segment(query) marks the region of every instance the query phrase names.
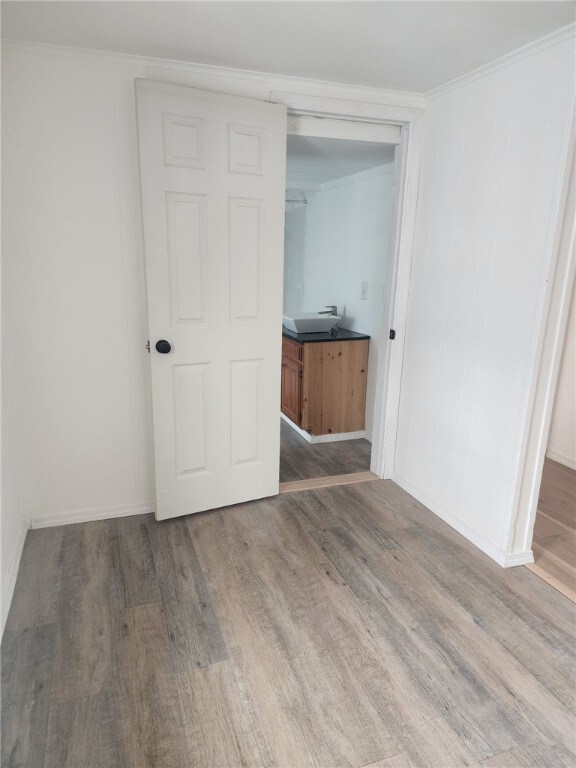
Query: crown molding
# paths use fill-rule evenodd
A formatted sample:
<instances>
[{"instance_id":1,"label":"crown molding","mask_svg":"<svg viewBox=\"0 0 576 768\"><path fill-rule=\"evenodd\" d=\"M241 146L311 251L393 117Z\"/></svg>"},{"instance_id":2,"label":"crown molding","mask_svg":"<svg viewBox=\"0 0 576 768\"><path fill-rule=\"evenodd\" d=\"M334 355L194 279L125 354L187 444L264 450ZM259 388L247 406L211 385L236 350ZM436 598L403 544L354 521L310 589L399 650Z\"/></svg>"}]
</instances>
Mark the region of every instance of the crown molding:
<instances>
[{"instance_id":1,"label":"crown molding","mask_svg":"<svg viewBox=\"0 0 576 768\"><path fill-rule=\"evenodd\" d=\"M265 84L273 93L296 94L300 97L325 97L345 101L353 100L369 105L389 107L393 106L422 111L425 107L425 100L423 94L414 92L390 90L358 85L290 76L183 61L158 58L100 50L50 44L7 38L2 38L3 49L105 61L125 66L151 67L194 74L200 76L218 79L237 79Z\"/></svg>"},{"instance_id":2,"label":"crown molding","mask_svg":"<svg viewBox=\"0 0 576 768\"><path fill-rule=\"evenodd\" d=\"M452 80L445 84L429 91L424 94L426 103L432 100L493 73L501 69L512 65L549 48L560 44L576 36L576 23L572 23L544 37L540 38L472 71Z\"/></svg>"},{"instance_id":3,"label":"crown molding","mask_svg":"<svg viewBox=\"0 0 576 768\"><path fill-rule=\"evenodd\" d=\"M188 73L217 80L237 79L266 85L270 90L271 98L284 101L296 112L321 114L323 110L310 108L318 102L314 100L323 97L344 102L352 100L383 110L381 117L374 108L368 111L372 119L385 119L390 108L405 108L407 120L426 108L427 102L491 74L548 48L576 37L576 22L527 44L491 62L424 93L394 90L246 70L184 61L159 58L101 50L59 45L7 38L2 39L2 49L105 61L131 67L150 67Z\"/></svg>"}]
</instances>

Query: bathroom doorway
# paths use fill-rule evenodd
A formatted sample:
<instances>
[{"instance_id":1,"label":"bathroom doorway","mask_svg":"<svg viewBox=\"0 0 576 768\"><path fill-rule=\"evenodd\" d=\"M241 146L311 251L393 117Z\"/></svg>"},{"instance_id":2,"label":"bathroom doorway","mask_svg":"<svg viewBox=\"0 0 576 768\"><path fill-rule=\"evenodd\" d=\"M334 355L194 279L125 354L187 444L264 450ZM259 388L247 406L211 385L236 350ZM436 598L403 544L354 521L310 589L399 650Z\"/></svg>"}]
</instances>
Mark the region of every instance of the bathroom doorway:
<instances>
[{"instance_id":1,"label":"bathroom doorway","mask_svg":"<svg viewBox=\"0 0 576 768\"><path fill-rule=\"evenodd\" d=\"M393 237L396 177L395 160L397 142L289 134L287 143L282 371L280 483L311 483L312 488L325 478L360 479L370 477L372 445L377 408L378 373L389 332L388 324L394 279Z\"/></svg>"}]
</instances>

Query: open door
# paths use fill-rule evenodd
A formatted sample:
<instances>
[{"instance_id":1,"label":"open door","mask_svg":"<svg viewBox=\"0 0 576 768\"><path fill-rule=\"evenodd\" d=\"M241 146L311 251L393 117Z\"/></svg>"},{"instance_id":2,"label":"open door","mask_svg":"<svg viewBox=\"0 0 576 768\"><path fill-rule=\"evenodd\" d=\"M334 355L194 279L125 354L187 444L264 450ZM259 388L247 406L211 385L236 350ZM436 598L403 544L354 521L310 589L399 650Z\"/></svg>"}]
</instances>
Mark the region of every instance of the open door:
<instances>
[{"instance_id":1,"label":"open door","mask_svg":"<svg viewBox=\"0 0 576 768\"><path fill-rule=\"evenodd\" d=\"M164 519L278 494L283 245L286 138L286 110L285 106L138 79L136 87L152 379L157 505L156 519Z\"/></svg>"}]
</instances>

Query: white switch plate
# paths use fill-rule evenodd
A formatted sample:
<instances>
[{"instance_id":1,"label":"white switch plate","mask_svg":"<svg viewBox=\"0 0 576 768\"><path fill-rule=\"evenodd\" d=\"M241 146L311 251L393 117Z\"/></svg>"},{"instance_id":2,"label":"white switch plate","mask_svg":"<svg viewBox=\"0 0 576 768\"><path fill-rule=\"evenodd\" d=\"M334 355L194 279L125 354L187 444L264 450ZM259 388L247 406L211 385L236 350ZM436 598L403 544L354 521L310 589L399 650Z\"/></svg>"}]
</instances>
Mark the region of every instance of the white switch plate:
<instances>
[{"instance_id":1,"label":"white switch plate","mask_svg":"<svg viewBox=\"0 0 576 768\"><path fill-rule=\"evenodd\" d=\"M368 282L366 281L362 281L361 286L361 292L360 296L361 300L367 300L368 296Z\"/></svg>"}]
</instances>

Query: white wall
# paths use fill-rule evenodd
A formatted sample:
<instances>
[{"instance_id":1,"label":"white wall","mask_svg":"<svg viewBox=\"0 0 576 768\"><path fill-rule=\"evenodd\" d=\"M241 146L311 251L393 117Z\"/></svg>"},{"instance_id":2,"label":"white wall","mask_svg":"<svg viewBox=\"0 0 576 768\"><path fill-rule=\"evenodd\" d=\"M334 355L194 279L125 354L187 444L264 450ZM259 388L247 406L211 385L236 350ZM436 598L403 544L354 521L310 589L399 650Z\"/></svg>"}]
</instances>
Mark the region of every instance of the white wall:
<instances>
[{"instance_id":1,"label":"white wall","mask_svg":"<svg viewBox=\"0 0 576 768\"><path fill-rule=\"evenodd\" d=\"M576 470L576 288L572 296L567 333L565 338L557 388L548 441L547 455L551 458Z\"/></svg>"},{"instance_id":2,"label":"white wall","mask_svg":"<svg viewBox=\"0 0 576 768\"><path fill-rule=\"evenodd\" d=\"M4 315L12 339L14 386L23 466L17 474L17 493L21 508L32 523L111 511L118 513L150 509L154 495L152 424L145 296L135 112L134 81L137 76L214 87L209 78L102 57L77 56L65 51L6 47L3 53L3 203L5 292L13 298ZM267 95L259 83L248 83L246 88Z\"/></svg>"},{"instance_id":3,"label":"white wall","mask_svg":"<svg viewBox=\"0 0 576 768\"><path fill-rule=\"evenodd\" d=\"M390 164L324 184L319 191L308 195L308 205L288 213L286 220L286 234L285 273L290 274L285 290L285 308L296 311L319 311L327 305L336 304L342 317L341 327L371 335L367 387L366 420L367 437L371 440L378 355L383 318L388 316L393 263L389 251L394 189L394 165ZM368 284L367 300L361 300L361 284L365 280ZM300 291L294 283L301 276ZM305 233L302 238L303 218Z\"/></svg>"},{"instance_id":4,"label":"white wall","mask_svg":"<svg viewBox=\"0 0 576 768\"><path fill-rule=\"evenodd\" d=\"M285 215L283 301L283 312L286 314L303 312L305 267L307 205L289 201L302 199L302 194L288 189ZM311 198L312 194L308 192L307 197Z\"/></svg>"},{"instance_id":5,"label":"white wall","mask_svg":"<svg viewBox=\"0 0 576 768\"><path fill-rule=\"evenodd\" d=\"M1 401L0 405L1 421L0 429L1 479L0 504L0 638L3 633L15 585L19 563L30 521L20 503L19 485L21 480L20 473L23 468L20 433L22 419L19 406L20 401L15 364L15 346L18 342L18 328L14 321L17 313L16 297L11 294L13 260L7 258L8 244L6 240L6 221L2 228L2 249L4 256L2 266L1 307L2 311L1 356ZM2 141L2 167L7 163L6 144ZM3 195L5 200L9 191L3 185Z\"/></svg>"},{"instance_id":6,"label":"white wall","mask_svg":"<svg viewBox=\"0 0 576 768\"><path fill-rule=\"evenodd\" d=\"M14 493L27 520L37 525L152 509L154 494L152 425L145 296L145 285L137 151L134 81L137 76L268 100L272 91L284 93L286 102L313 97L316 108L348 105L352 112L365 108L370 115L412 115L422 110L421 96L271 77L144 59L22 44L3 45L4 253L7 294L13 297L6 319L13 342L14 413L18 412L19 454L6 458L16 464Z\"/></svg>"},{"instance_id":7,"label":"white wall","mask_svg":"<svg viewBox=\"0 0 576 768\"><path fill-rule=\"evenodd\" d=\"M4 167L4 260L7 270L5 290L12 298L7 317L11 330L24 467L18 489L20 503L29 519L38 520L47 516L91 508L106 508L149 501L153 498L152 450L148 362L144 348L146 328L136 149L133 134L133 77L110 65L93 60L8 51L3 66Z\"/></svg>"},{"instance_id":8,"label":"white wall","mask_svg":"<svg viewBox=\"0 0 576 768\"><path fill-rule=\"evenodd\" d=\"M424 118L421 178L414 245L395 470L397 481L502 563L506 560L514 495L531 386L535 370L537 337L542 321L543 302L567 154L571 116L574 106L574 40L570 40L509 63L433 96Z\"/></svg>"},{"instance_id":9,"label":"white wall","mask_svg":"<svg viewBox=\"0 0 576 768\"><path fill-rule=\"evenodd\" d=\"M8 276L9 268L4 264L2 278L2 312L3 316L1 345L2 351L1 371L2 375L1 430L1 461L0 532L0 637L3 632L15 584L19 562L29 521L25 515L20 503L18 488L19 484L17 476L21 466L20 427L13 348L13 337L14 329L10 322L13 311L12 303L13 297L3 291L11 282Z\"/></svg>"},{"instance_id":10,"label":"white wall","mask_svg":"<svg viewBox=\"0 0 576 768\"><path fill-rule=\"evenodd\" d=\"M18 567L27 529L29 525L29 520L21 506L19 494L19 474L21 466L21 458L19 434L19 424L16 394L13 383L15 378L9 334L12 329L4 322L2 330L2 428L1 432L2 454L2 469L0 542L0 593L1 597L0 616L0 638L4 628L16 580ZM3 308L8 302L4 299Z\"/></svg>"},{"instance_id":11,"label":"white wall","mask_svg":"<svg viewBox=\"0 0 576 768\"><path fill-rule=\"evenodd\" d=\"M4 293L13 298L4 316L12 344L11 435L18 434L2 461L14 480L3 489L2 576L7 552L11 561L25 521L47 521L146 508L154 497L149 372L144 345L147 337L134 100L134 77L143 77L268 99L272 88L290 95L301 88L321 107L320 88L222 74L112 56L103 57L23 46L3 46L3 225ZM504 549L542 297L573 96L571 42L542 52L432 100L425 128L424 160L415 249L397 463L398 479L479 543ZM365 89L357 97L372 105L358 108L358 114L414 116L421 103L417 98L398 97L398 104ZM326 97L352 99L333 86L325 86Z\"/></svg>"}]
</instances>

